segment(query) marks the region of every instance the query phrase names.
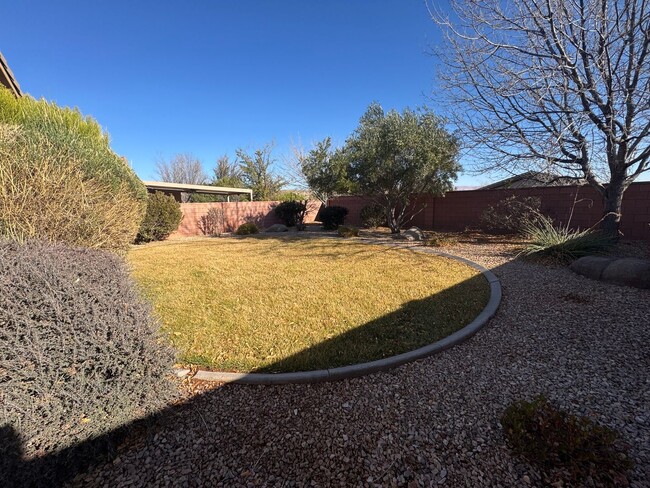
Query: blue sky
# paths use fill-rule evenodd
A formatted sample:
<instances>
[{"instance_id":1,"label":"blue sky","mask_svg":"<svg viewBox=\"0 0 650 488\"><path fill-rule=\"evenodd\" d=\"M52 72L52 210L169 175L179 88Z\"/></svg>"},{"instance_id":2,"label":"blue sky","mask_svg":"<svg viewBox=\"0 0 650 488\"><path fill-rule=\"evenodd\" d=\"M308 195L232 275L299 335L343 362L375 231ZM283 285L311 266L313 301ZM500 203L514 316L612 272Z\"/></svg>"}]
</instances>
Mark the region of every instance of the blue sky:
<instances>
[{"instance_id":1,"label":"blue sky","mask_svg":"<svg viewBox=\"0 0 650 488\"><path fill-rule=\"evenodd\" d=\"M378 101L386 108L416 107L428 102L427 96L435 89L435 61L427 52L440 39L423 0L266 0L113 1L109 2L23 0L3 3L0 14L4 20L0 36L0 47L25 93L77 107L85 114L93 115L111 135L113 150L127 157L141 179L153 179L156 157L170 158L176 153L189 152L200 158L209 172L218 157L226 153L233 155L237 147L252 149L274 140L276 147L274 154L279 160L294 139L306 146L329 135L341 144L371 101ZM477 184L474 178L461 177L459 185Z\"/></svg>"}]
</instances>

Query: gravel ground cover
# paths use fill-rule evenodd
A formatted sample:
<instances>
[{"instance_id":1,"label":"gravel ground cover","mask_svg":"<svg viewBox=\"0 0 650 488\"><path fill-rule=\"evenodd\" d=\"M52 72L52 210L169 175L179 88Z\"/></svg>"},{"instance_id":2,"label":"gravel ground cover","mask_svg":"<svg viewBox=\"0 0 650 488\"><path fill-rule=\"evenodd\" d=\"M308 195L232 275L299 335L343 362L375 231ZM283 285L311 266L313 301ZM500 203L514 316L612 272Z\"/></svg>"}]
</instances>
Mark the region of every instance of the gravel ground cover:
<instances>
[{"instance_id":1,"label":"gravel ground cover","mask_svg":"<svg viewBox=\"0 0 650 488\"><path fill-rule=\"evenodd\" d=\"M586 415L621 432L636 463L630 478L632 487L650 487L650 291L621 287L580 277L565 269L513 259L513 246L494 240L478 244L469 239L444 249L491 268L502 281L504 296L500 310L488 325L467 342L435 356L386 372L346 381L309 385L269 386L218 385L187 382L191 393L183 406L169 408L155 434L122 451L117 459L77 477L71 486L448 486L452 487L517 486L548 486L538 471L510 455L498 419L511 401L542 394L575 414Z\"/></svg>"}]
</instances>

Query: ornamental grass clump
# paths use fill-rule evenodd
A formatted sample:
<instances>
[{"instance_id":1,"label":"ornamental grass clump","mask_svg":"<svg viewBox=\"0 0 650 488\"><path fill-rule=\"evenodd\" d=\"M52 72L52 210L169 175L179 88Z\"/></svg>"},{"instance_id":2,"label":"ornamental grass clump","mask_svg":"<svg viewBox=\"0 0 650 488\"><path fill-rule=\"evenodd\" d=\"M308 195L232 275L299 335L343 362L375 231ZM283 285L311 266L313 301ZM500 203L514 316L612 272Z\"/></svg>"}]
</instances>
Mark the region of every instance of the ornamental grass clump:
<instances>
[{"instance_id":1,"label":"ornamental grass clump","mask_svg":"<svg viewBox=\"0 0 650 488\"><path fill-rule=\"evenodd\" d=\"M3 426L1 444L6 447L9 438L18 444L0 458L0 473L14 473L26 485L58 486L58 480L74 472L76 468L111 451L132 422L164 407L176 394L176 386L169 377L176 355L159 332L159 323L151 316L150 306L142 299L130 277L125 262L118 256L106 252L35 241L19 242L0 239L0 405L0 422ZM28 469L19 467L26 460L32 460ZM20 485L18 479L6 486Z\"/></svg>"},{"instance_id":2,"label":"ornamental grass clump","mask_svg":"<svg viewBox=\"0 0 650 488\"><path fill-rule=\"evenodd\" d=\"M227 224L224 210L222 208L210 207L205 215L201 216L198 222L200 230L204 235L211 236L219 236L226 230Z\"/></svg>"},{"instance_id":3,"label":"ornamental grass clump","mask_svg":"<svg viewBox=\"0 0 650 488\"><path fill-rule=\"evenodd\" d=\"M569 262L580 257L595 254L603 254L616 244L616 238L592 229L580 230L573 230L566 226L556 226L551 218L538 214L535 219L525 224L523 228L523 235L528 241L522 251L524 255L549 258L562 263Z\"/></svg>"},{"instance_id":4,"label":"ornamental grass clump","mask_svg":"<svg viewBox=\"0 0 650 488\"><path fill-rule=\"evenodd\" d=\"M584 417L578 417L559 410L541 395L530 401L519 401L507 408L502 417L501 421L507 441L515 453L523 457L529 462L538 466L544 471L547 483L567 482L580 483L590 478L598 486L628 486L626 473L633 465L620 443L618 434L610 428L600 425Z\"/></svg>"},{"instance_id":5,"label":"ornamental grass clump","mask_svg":"<svg viewBox=\"0 0 650 488\"><path fill-rule=\"evenodd\" d=\"M83 115L77 110L59 107L55 104L25 96L17 99L6 89L0 86L0 235L15 240L36 239L67 243L73 245L124 252L134 240L145 211L147 195L146 188L125 160L111 150L108 136L96 121Z\"/></svg>"}]
</instances>

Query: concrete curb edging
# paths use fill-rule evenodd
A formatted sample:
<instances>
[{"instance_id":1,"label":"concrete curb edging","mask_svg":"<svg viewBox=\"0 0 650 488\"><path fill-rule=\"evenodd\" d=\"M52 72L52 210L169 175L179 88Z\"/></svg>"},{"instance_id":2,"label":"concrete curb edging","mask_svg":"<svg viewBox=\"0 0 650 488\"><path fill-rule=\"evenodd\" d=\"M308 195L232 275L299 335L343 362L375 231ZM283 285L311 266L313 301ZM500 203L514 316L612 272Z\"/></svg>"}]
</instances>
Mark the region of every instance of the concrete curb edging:
<instances>
[{"instance_id":1,"label":"concrete curb edging","mask_svg":"<svg viewBox=\"0 0 650 488\"><path fill-rule=\"evenodd\" d=\"M321 370L284 373L242 373L207 371L199 370L192 378L204 381L246 384L268 385L310 383L348 379L386 370L433 355L465 341L478 332L494 316L501 302L502 292L500 281L492 271L467 259L447 253L434 250L402 246L412 250L441 256L461 262L481 272L488 283L490 288L490 297L485 307L472 322L461 329L440 340L409 352L374 361L352 365Z\"/></svg>"}]
</instances>

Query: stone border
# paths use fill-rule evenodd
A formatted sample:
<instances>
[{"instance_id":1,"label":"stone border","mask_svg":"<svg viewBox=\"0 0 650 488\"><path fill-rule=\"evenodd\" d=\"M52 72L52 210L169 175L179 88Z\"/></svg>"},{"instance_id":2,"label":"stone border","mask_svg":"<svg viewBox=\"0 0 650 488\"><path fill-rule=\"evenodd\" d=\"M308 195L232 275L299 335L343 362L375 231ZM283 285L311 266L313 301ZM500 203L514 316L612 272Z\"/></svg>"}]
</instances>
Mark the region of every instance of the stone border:
<instances>
[{"instance_id":1,"label":"stone border","mask_svg":"<svg viewBox=\"0 0 650 488\"><path fill-rule=\"evenodd\" d=\"M208 371L200 370L192 377L198 380L216 382L265 385L311 383L348 379L386 370L433 355L463 342L471 337L477 332L494 316L501 302L502 290L499 279L490 270L467 259L448 253L390 243L395 246L445 257L461 262L481 272L490 286L490 297L487 304L481 312L472 322L461 329L440 340L412 351L374 361L352 365L321 370L285 373L241 373ZM386 244L387 243L368 240L372 243ZM184 373L189 370L180 370Z\"/></svg>"}]
</instances>

